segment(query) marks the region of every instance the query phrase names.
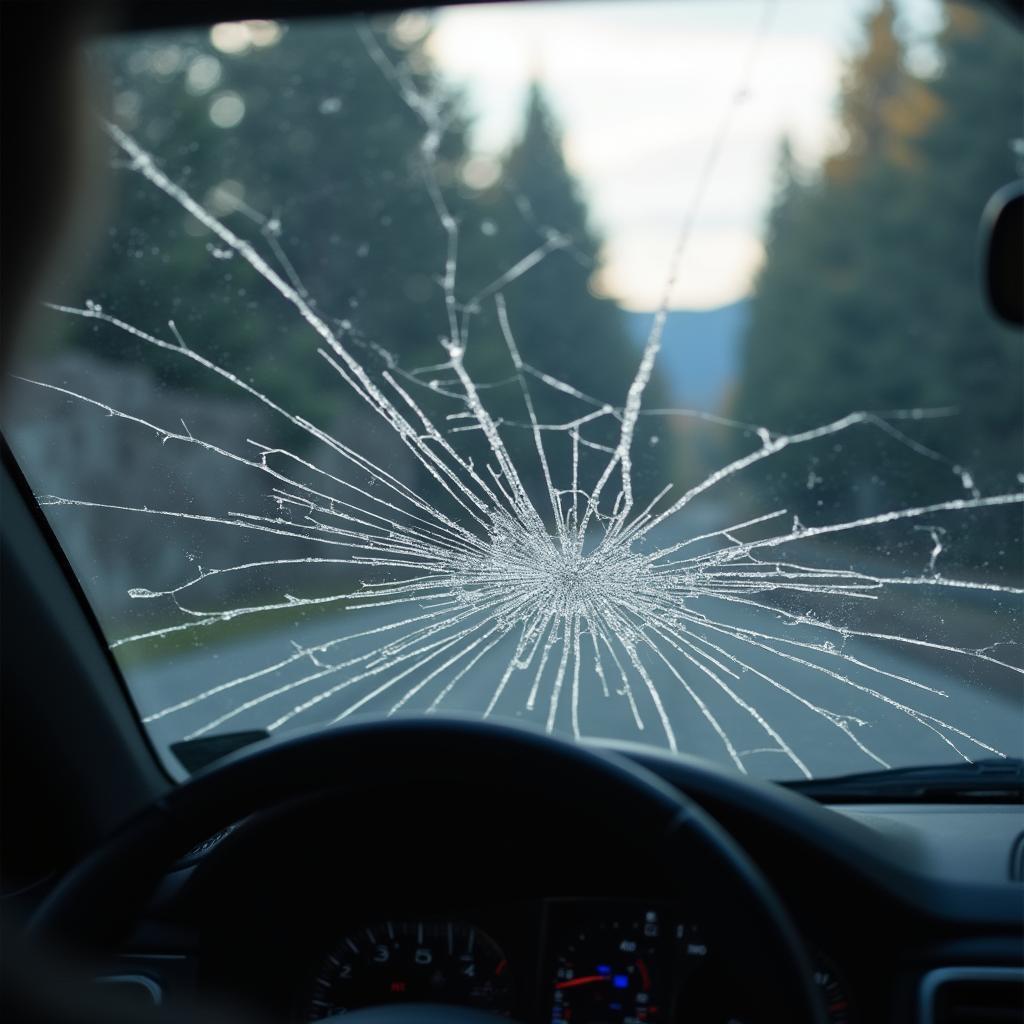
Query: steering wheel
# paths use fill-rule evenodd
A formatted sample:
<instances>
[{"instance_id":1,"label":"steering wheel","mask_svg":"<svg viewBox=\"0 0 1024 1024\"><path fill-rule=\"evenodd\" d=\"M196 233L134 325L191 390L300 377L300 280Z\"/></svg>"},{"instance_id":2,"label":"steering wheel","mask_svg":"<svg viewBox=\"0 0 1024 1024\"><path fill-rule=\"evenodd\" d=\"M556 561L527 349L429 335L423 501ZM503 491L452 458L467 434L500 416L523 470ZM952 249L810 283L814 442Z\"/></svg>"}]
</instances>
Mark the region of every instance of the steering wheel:
<instances>
[{"instance_id":1,"label":"steering wheel","mask_svg":"<svg viewBox=\"0 0 1024 1024\"><path fill-rule=\"evenodd\" d=\"M758 997L760 1019L795 1024L824 1024L823 1008L813 985L812 968L791 920L761 872L729 835L694 802L648 770L613 752L599 752L519 727L465 720L413 718L355 723L303 733L242 752L197 775L155 803L64 876L37 911L32 923L38 935L91 953L110 948L141 913L152 890L174 861L211 835L253 813L351 786L365 777L365 765L374 765L373 789L393 787L397 793L408 781L443 786L484 779L495 792L527 792L543 800L554 786L574 794L574 804L603 822L629 821L629 831L651 863L632 865L641 873L657 864L672 890L663 896L683 900L716 924L719 955L743 958L745 975ZM387 1024L422 1024L434 1020L473 1022L498 1019L466 1008L398 1005L346 1013L345 1021Z\"/></svg>"}]
</instances>

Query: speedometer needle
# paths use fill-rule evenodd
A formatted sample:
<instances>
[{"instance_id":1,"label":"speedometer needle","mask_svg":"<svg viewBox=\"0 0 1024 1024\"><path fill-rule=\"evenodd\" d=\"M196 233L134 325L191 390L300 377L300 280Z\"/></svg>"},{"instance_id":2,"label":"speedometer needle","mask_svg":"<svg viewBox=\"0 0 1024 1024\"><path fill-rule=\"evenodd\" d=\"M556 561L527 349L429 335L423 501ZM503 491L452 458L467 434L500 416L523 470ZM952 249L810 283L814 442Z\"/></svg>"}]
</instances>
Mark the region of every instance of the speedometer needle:
<instances>
[{"instance_id":1,"label":"speedometer needle","mask_svg":"<svg viewBox=\"0 0 1024 1024\"><path fill-rule=\"evenodd\" d=\"M592 975L590 976L584 976L561 982L556 983L555 989L564 989L599 982L606 982L611 980L610 975Z\"/></svg>"}]
</instances>

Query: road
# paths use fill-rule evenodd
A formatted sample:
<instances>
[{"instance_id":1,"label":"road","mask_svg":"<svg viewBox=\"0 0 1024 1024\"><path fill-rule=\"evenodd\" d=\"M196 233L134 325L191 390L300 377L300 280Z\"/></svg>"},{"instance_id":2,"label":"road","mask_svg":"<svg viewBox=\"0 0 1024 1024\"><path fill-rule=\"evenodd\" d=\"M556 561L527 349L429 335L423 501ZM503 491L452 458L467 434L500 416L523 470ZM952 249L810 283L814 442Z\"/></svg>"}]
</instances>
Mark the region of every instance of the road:
<instances>
[{"instance_id":1,"label":"road","mask_svg":"<svg viewBox=\"0 0 1024 1024\"><path fill-rule=\"evenodd\" d=\"M1022 705L1018 675L956 655L923 657L911 646L858 638L847 643L844 654L880 671L819 655L811 659L848 676L850 683L747 644L715 637L724 650L745 662L745 671L719 654L717 661L736 670L735 677L707 662L718 681L666 645L675 673L652 651L641 658L680 749L772 779L795 778L807 771L819 777L882 767L866 750L892 767L958 759L950 741L971 757L990 756L980 744L936 724L941 721L1008 755L1022 753ZM143 717L191 700L191 704L149 723L150 735L165 758L172 759L168 745L222 718L212 733L265 727L356 672L356 668L331 672L329 665L374 650L388 634L348 641L313 659L305 657L196 701L198 694L294 657L296 651L387 624L389 609L372 609L324 617L290 628L246 637L129 669L129 686ZM573 690L580 735L630 740L665 747L670 742L647 683L634 671L628 673L636 714L608 657L604 658L608 695L597 675L592 654L582 658L577 687L570 664L556 703L554 732L573 736ZM386 714L442 657L419 672L389 683L407 663L348 686L295 714L275 731L324 724L369 696L353 716ZM527 707L536 667L514 673L493 710L493 718L546 726L550 714L560 648L555 645L538 687L533 708ZM487 708L511 656L512 638L481 657L444 698L439 710L480 716ZM423 714L465 661L431 679L400 709L402 714ZM748 609L730 609L730 624L762 630L771 619ZM781 632L776 625L773 633L800 640L799 631ZM801 657L807 653L791 646L776 645ZM907 714L898 704L934 719Z\"/></svg>"}]
</instances>

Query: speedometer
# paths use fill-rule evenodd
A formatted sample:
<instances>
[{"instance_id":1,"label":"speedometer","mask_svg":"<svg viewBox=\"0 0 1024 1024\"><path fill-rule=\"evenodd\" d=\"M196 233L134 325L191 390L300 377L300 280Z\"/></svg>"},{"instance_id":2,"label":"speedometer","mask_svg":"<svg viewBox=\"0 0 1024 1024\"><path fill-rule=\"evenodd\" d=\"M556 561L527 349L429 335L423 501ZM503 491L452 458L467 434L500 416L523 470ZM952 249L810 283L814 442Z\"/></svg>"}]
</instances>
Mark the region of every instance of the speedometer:
<instances>
[{"instance_id":1,"label":"speedometer","mask_svg":"<svg viewBox=\"0 0 1024 1024\"><path fill-rule=\"evenodd\" d=\"M341 938L320 962L295 1020L314 1021L362 1007L400 1002L435 1002L477 1007L497 1014L510 1015L513 1003L513 987L510 969L504 953L492 938L471 924L446 920L422 920L418 921L386 921L350 932Z\"/></svg>"}]
</instances>

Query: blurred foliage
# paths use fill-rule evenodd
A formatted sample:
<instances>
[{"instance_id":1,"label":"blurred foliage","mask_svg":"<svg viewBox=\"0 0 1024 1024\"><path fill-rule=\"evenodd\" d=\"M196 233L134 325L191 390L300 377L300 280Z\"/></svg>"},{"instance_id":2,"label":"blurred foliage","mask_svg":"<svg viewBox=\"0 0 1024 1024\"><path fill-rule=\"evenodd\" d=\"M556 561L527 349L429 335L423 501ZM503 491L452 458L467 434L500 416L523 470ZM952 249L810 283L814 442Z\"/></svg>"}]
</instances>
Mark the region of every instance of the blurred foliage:
<instances>
[{"instance_id":1,"label":"blurred foliage","mask_svg":"<svg viewBox=\"0 0 1024 1024\"><path fill-rule=\"evenodd\" d=\"M269 44L229 54L216 50L205 35L118 40L104 46L98 60L111 82L113 115L154 154L165 171L243 237L250 237L279 271L278 246L313 303L339 333L398 339L415 351L437 343L423 308L441 295L433 279L443 257L443 234L422 186L419 149L424 127L384 79L356 32L327 23L290 30ZM88 296L122 319L162 335L171 317L190 344L313 419L334 418L341 389L327 365L317 366L314 339L289 309L278 309L268 285L170 200L136 175L121 173L110 231L87 282ZM214 377L180 361L159 371L168 384L198 391L223 387ZM464 154L464 128L455 109L437 170L450 178ZM89 341L91 350L132 361L140 355L111 330ZM418 43L405 54L388 47L392 57L418 58ZM417 83L425 90L433 88L428 68Z\"/></svg>"},{"instance_id":2,"label":"blurred foliage","mask_svg":"<svg viewBox=\"0 0 1024 1024\"><path fill-rule=\"evenodd\" d=\"M511 201L499 204L498 231L514 251L526 252L542 242L561 244L546 260L545 272L522 276L505 290L512 328L517 338L544 340L533 359L537 366L549 374L566 377L577 389L604 402L621 406L638 362L638 353L628 345L623 321L613 301L589 294L590 279L598 265L601 241L588 222L588 213L578 185L565 164L560 129L539 85L534 84L529 91L523 132L506 157L499 187ZM558 408L549 408L549 415L559 417Z\"/></svg>"},{"instance_id":3,"label":"blurred foliage","mask_svg":"<svg viewBox=\"0 0 1024 1024\"><path fill-rule=\"evenodd\" d=\"M603 242L590 221L584 194L565 163L559 126L537 84L529 91L521 131L501 160L487 162L470 150L472 122L461 94L440 78L429 57L430 17L417 12L358 24L340 19L280 26L260 22L225 48L204 32L119 38L96 48L96 67L109 83L111 115L152 152L164 169L291 279L365 365L410 372L444 362L440 340L449 333L441 284L447 241L426 183L422 147L426 127L387 70L397 67L446 126L433 171L459 228L457 294L468 335L467 364L495 417L521 421L523 410L493 302L498 285L508 303L508 321L524 360L602 402L621 403L640 356L614 303L589 290ZM866 19L863 45L846 68L839 105L843 142L817 169L801 168L785 143L732 411L734 417L784 432L815 426L857 409L956 408L956 417L914 422L912 436L969 469L985 493L1013 488L1020 465L1022 345L1016 333L993 322L978 288L977 227L983 203L1016 172L1013 144L1024 125L1020 37L980 9L951 6L936 43L937 71L926 74L909 71L896 6L885 0ZM352 415L360 401L316 355L317 337L249 266L137 174L117 173L109 229L82 258L90 269L76 296L152 333L169 338L171 318L190 345L329 431L367 422ZM104 358L151 367L162 390L233 396L227 384L186 360L156 353L104 324L62 321L53 338ZM876 472L877 441L862 431L846 436L832 473L785 500L803 515L838 507L860 476L867 494ZM949 497L958 480L925 457L896 458L887 466L885 502L906 504ZM661 488L673 458L642 419L635 448L638 501ZM440 423L453 409L444 368L404 378L404 384ZM541 421L562 423L595 408L535 382L534 397ZM540 478L525 432L508 427L509 444L524 443L529 488ZM592 440L613 444L619 421L609 416L588 428ZM657 377L644 397L648 409L671 404ZM552 459L568 458L568 434L548 433ZM482 439L461 433L460 447L475 459L487 455ZM501 281L509 270L541 253L544 259L515 280ZM76 302L71 283L57 297Z\"/></svg>"},{"instance_id":4,"label":"blurred foliage","mask_svg":"<svg viewBox=\"0 0 1024 1024\"><path fill-rule=\"evenodd\" d=\"M406 373L444 361L441 339L449 334L442 285L447 240L428 189L422 145L428 127L401 95L394 68L436 112L445 129L433 168L445 202L459 224L457 294L468 330L467 364L497 416L524 417L494 305L495 281L540 249L544 260L503 287L511 325L524 359L600 400L621 405L640 356L615 305L588 290L601 251L578 186L563 160L560 132L538 84L530 90L521 135L491 169L469 150L470 122L458 91L440 80L428 56L430 17L418 13L357 23L341 19L280 27L260 22L219 48L208 32L136 37L107 41L94 52L97 69L109 85L112 117L152 152L162 168L292 281L364 364L376 369L395 364ZM117 174L109 234L96 240L77 301L96 301L105 311L158 336L169 337L171 319L188 344L270 395L280 405L332 430L359 401L316 354L317 337L249 266L150 184L124 168ZM229 396L229 386L192 363L148 350L109 326L74 324L63 340L102 358L153 365L162 387ZM566 411L564 394L534 383L540 419L561 422L589 409ZM434 408L427 373L404 382L430 410ZM605 441L612 442L619 423L607 416ZM662 401L657 380L650 394Z\"/></svg>"},{"instance_id":5,"label":"blurred foliage","mask_svg":"<svg viewBox=\"0 0 1024 1024\"><path fill-rule=\"evenodd\" d=\"M848 65L840 102L843 145L812 172L799 167L787 143L782 143L775 200L767 228L766 260L756 284L734 415L785 433L827 423L850 411L951 407L953 416L902 424L914 438L941 451L952 463L970 469L975 485L986 494L1020 488L1023 387L1021 333L998 323L985 305L981 286L978 235L981 212L992 193L1020 173L1014 151L1024 127L1021 38L993 12L951 5L936 40L937 70L928 76L909 71L894 2L885 0L866 19L863 48ZM956 475L919 456L887 471L890 503L910 504L962 495ZM844 438L843 465L867 479L883 471L872 457L870 430ZM804 492L802 511L817 504L840 484L835 476Z\"/></svg>"}]
</instances>

